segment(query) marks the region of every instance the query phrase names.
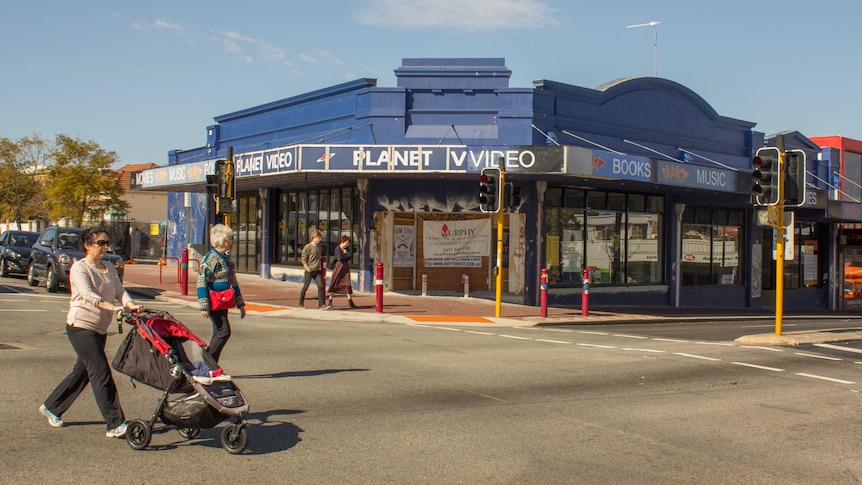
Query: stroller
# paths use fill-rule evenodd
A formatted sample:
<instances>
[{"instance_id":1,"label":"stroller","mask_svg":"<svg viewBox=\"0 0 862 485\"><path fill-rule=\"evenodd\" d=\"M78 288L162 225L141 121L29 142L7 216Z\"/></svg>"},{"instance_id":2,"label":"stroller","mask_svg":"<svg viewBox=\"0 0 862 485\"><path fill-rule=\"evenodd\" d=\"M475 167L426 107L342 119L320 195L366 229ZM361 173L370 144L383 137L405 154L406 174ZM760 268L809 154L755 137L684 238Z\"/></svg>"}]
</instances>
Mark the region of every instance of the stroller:
<instances>
[{"instance_id":1,"label":"stroller","mask_svg":"<svg viewBox=\"0 0 862 485\"><path fill-rule=\"evenodd\" d=\"M176 429L186 439L195 439L203 428L211 428L232 417L235 423L224 427L221 434L221 442L224 449L233 454L243 453L248 444L248 436L244 419L249 410L249 405L240 391L205 349L207 344L167 312L143 311L139 313L120 312L117 317L120 333L124 322L135 327L120 345L112 362L112 368L136 380L164 392L150 420L133 420L128 422L126 438L132 449L143 450L149 445L153 433ZM166 426L156 429L155 425L160 419Z\"/></svg>"}]
</instances>

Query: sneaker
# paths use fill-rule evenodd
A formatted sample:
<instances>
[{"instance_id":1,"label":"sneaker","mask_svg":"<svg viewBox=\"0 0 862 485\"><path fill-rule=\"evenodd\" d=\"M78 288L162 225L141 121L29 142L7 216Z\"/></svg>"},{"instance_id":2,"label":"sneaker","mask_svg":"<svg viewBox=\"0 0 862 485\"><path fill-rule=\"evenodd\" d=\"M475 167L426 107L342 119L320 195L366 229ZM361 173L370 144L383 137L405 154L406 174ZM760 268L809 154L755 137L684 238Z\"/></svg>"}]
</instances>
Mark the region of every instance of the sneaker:
<instances>
[{"instance_id":1,"label":"sneaker","mask_svg":"<svg viewBox=\"0 0 862 485\"><path fill-rule=\"evenodd\" d=\"M111 438L123 438L126 434L127 428L127 424L125 422L113 429L106 431L106 437Z\"/></svg>"},{"instance_id":2,"label":"sneaker","mask_svg":"<svg viewBox=\"0 0 862 485\"><path fill-rule=\"evenodd\" d=\"M49 410L47 408L43 403L39 408L39 412L44 416L48 418L49 425L53 427L58 428L65 426L64 421L54 414Z\"/></svg>"},{"instance_id":3,"label":"sneaker","mask_svg":"<svg viewBox=\"0 0 862 485\"><path fill-rule=\"evenodd\" d=\"M324 305L319 308L321 310L329 310L331 307L332 309L331 305Z\"/></svg>"}]
</instances>

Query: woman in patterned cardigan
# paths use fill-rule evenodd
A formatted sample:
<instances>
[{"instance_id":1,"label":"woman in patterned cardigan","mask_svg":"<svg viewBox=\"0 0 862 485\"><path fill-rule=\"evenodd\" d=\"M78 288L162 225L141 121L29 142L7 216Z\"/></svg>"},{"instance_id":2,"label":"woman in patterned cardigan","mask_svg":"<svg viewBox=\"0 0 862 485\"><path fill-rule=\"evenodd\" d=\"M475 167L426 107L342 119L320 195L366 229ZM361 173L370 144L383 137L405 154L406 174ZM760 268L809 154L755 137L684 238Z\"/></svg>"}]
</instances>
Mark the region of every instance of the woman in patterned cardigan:
<instances>
[{"instance_id":1,"label":"woman in patterned cardigan","mask_svg":"<svg viewBox=\"0 0 862 485\"><path fill-rule=\"evenodd\" d=\"M197 288L197 295L202 317L210 319L213 325L213 334L208 346L209 351L213 358L218 361L221 353L231 334L231 329L228 317L228 309L210 311L209 290L222 291L232 287L235 292L234 300L242 319L246 314L245 306L231 261L228 253L232 246L233 229L221 224L217 224L210 229L210 241L213 247L201 260Z\"/></svg>"}]
</instances>

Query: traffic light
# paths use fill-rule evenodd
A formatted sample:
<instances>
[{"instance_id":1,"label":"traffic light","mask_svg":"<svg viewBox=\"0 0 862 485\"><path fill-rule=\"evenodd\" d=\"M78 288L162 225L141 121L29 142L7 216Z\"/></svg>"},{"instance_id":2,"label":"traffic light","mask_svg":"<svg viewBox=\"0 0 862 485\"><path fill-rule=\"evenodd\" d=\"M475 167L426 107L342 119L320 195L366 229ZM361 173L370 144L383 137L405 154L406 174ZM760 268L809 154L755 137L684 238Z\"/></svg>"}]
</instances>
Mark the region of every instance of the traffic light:
<instances>
[{"instance_id":1,"label":"traffic light","mask_svg":"<svg viewBox=\"0 0 862 485\"><path fill-rule=\"evenodd\" d=\"M501 172L500 168L487 167L482 170L480 177L480 189L478 199L480 206L480 210L485 213L495 213L499 211L501 201L502 189L500 184Z\"/></svg>"},{"instance_id":2,"label":"traffic light","mask_svg":"<svg viewBox=\"0 0 862 485\"><path fill-rule=\"evenodd\" d=\"M510 211L515 211L520 206L521 202L521 187L517 186L513 183L508 183L507 186L506 208Z\"/></svg>"},{"instance_id":3,"label":"traffic light","mask_svg":"<svg viewBox=\"0 0 862 485\"><path fill-rule=\"evenodd\" d=\"M800 150L791 150L785 152L786 158L786 165L784 191L785 204L789 206L801 206L805 205L807 192L806 179L806 156L804 151Z\"/></svg>"},{"instance_id":4,"label":"traffic light","mask_svg":"<svg viewBox=\"0 0 862 485\"><path fill-rule=\"evenodd\" d=\"M779 150L774 147L765 147L757 150L756 154L752 161L752 175L753 181L752 192L755 197L756 204L762 206L778 204L779 190L779 181L778 172L780 156Z\"/></svg>"}]
</instances>

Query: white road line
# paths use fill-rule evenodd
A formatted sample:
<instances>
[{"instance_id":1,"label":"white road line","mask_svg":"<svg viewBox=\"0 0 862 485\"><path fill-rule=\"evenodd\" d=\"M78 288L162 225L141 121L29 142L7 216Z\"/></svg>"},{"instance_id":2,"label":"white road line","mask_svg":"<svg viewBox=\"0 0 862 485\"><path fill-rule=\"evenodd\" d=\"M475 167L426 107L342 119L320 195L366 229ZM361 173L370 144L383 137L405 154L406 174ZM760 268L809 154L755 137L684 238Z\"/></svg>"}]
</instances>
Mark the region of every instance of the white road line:
<instances>
[{"instance_id":1,"label":"white road line","mask_svg":"<svg viewBox=\"0 0 862 485\"><path fill-rule=\"evenodd\" d=\"M577 333L583 334L600 335L605 336L610 335L610 334L606 332L592 331L577 331Z\"/></svg>"},{"instance_id":2,"label":"white road line","mask_svg":"<svg viewBox=\"0 0 862 485\"><path fill-rule=\"evenodd\" d=\"M698 341L700 342L695 342L696 344L701 345L713 345L717 346L734 347L735 345L731 343L714 342Z\"/></svg>"},{"instance_id":3,"label":"white road line","mask_svg":"<svg viewBox=\"0 0 862 485\"><path fill-rule=\"evenodd\" d=\"M577 343L576 345L580 346L596 348L614 349L616 348L615 346L605 345L590 344L584 343Z\"/></svg>"},{"instance_id":4,"label":"white road line","mask_svg":"<svg viewBox=\"0 0 862 485\"><path fill-rule=\"evenodd\" d=\"M660 350L651 349L635 348L622 348L622 350L627 351L647 352L648 353L666 353L666 351Z\"/></svg>"},{"instance_id":5,"label":"white road line","mask_svg":"<svg viewBox=\"0 0 862 485\"><path fill-rule=\"evenodd\" d=\"M563 329L557 329L547 328L546 331L553 332L573 333L574 332L573 330Z\"/></svg>"},{"instance_id":6,"label":"white road line","mask_svg":"<svg viewBox=\"0 0 862 485\"><path fill-rule=\"evenodd\" d=\"M855 384L855 382L821 376L811 374L803 373L796 373L796 375L806 377L823 380L831 382L839 383L844 384Z\"/></svg>"},{"instance_id":7,"label":"white road line","mask_svg":"<svg viewBox=\"0 0 862 485\"><path fill-rule=\"evenodd\" d=\"M862 349L858 349L850 347L847 347L829 344L824 344L814 344L814 346L824 348L839 350L849 352L858 353L862 353Z\"/></svg>"},{"instance_id":8,"label":"white road line","mask_svg":"<svg viewBox=\"0 0 862 485\"><path fill-rule=\"evenodd\" d=\"M529 338L517 336L502 334L501 333L500 337L513 339L522 340L534 340L531 338Z\"/></svg>"},{"instance_id":9,"label":"white road line","mask_svg":"<svg viewBox=\"0 0 862 485\"><path fill-rule=\"evenodd\" d=\"M0 309L0 312L45 312L48 310L40 309Z\"/></svg>"},{"instance_id":10,"label":"white road line","mask_svg":"<svg viewBox=\"0 0 862 485\"><path fill-rule=\"evenodd\" d=\"M541 342L551 343L564 344L570 344L573 342L563 341L554 340L546 339L536 339L536 341Z\"/></svg>"},{"instance_id":11,"label":"white road line","mask_svg":"<svg viewBox=\"0 0 862 485\"><path fill-rule=\"evenodd\" d=\"M839 358L820 355L815 354L811 354L800 352L794 352L795 355L820 359L824 360L837 361L841 361L844 359Z\"/></svg>"},{"instance_id":12,"label":"white road line","mask_svg":"<svg viewBox=\"0 0 862 485\"><path fill-rule=\"evenodd\" d=\"M686 340L677 339L663 338L654 338L651 340L658 341L666 342L683 343L690 343L690 341Z\"/></svg>"},{"instance_id":13,"label":"white road line","mask_svg":"<svg viewBox=\"0 0 862 485\"><path fill-rule=\"evenodd\" d=\"M480 335L492 336L496 334L488 332L486 332L474 331L470 330L466 330L463 332L468 333Z\"/></svg>"},{"instance_id":14,"label":"white road line","mask_svg":"<svg viewBox=\"0 0 862 485\"><path fill-rule=\"evenodd\" d=\"M432 326L428 328L432 328L444 330L459 332L462 331L461 329L445 327L436 326Z\"/></svg>"},{"instance_id":15,"label":"white road line","mask_svg":"<svg viewBox=\"0 0 862 485\"><path fill-rule=\"evenodd\" d=\"M773 324L763 324L761 325L754 325L740 326L740 328L773 328L776 326ZM798 326L798 324L789 324L785 323L784 322L783 327L787 327Z\"/></svg>"},{"instance_id":16,"label":"white road line","mask_svg":"<svg viewBox=\"0 0 862 485\"><path fill-rule=\"evenodd\" d=\"M776 348L759 346L746 345L742 345L739 347L744 348L754 349L770 351L775 352L783 352L783 350L781 349Z\"/></svg>"},{"instance_id":17,"label":"white road line","mask_svg":"<svg viewBox=\"0 0 862 485\"><path fill-rule=\"evenodd\" d=\"M785 370L783 369L764 366L739 362L731 362L732 364L742 366L765 370L776 372L784 372Z\"/></svg>"},{"instance_id":18,"label":"white road line","mask_svg":"<svg viewBox=\"0 0 862 485\"><path fill-rule=\"evenodd\" d=\"M697 355L693 354L681 353L675 353L672 355L675 355L699 359L710 361L720 361L721 359Z\"/></svg>"},{"instance_id":19,"label":"white road line","mask_svg":"<svg viewBox=\"0 0 862 485\"><path fill-rule=\"evenodd\" d=\"M633 335L623 334L613 334L613 336L618 337L626 338L639 339L648 339L648 337L644 336Z\"/></svg>"}]
</instances>

